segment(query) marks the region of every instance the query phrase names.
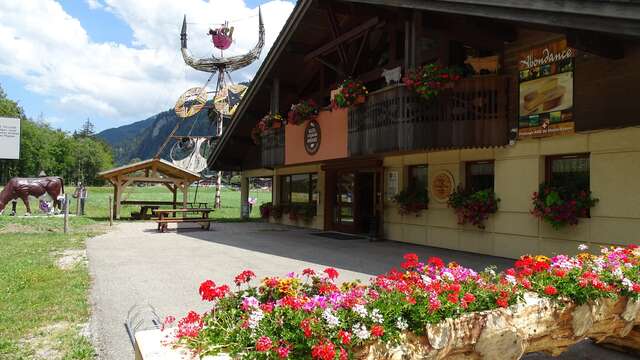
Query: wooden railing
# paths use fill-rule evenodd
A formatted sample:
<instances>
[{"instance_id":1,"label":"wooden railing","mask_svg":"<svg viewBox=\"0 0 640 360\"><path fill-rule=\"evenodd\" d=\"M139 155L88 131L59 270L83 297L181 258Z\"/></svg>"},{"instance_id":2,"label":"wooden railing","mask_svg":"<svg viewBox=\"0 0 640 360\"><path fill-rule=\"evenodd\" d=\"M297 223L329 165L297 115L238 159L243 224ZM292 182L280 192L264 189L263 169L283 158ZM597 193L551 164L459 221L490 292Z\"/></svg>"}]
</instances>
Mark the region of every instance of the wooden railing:
<instances>
[{"instance_id":1,"label":"wooden railing","mask_svg":"<svg viewBox=\"0 0 640 360\"><path fill-rule=\"evenodd\" d=\"M261 135L261 165L265 168L272 168L278 166L284 165L285 153L285 132L283 127L278 129L272 129L268 130Z\"/></svg>"},{"instance_id":2,"label":"wooden railing","mask_svg":"<svg viewBox=\"0 0 640 360\"><path fill-rule=\"evenodd\" d=\"M508 144L509 122L515 103L515 92L511 78L504 76L478 76L457 81L452 88L442 91L437 98L429 102L422 100L410 90L402 85L393 86L371 93L366 103L349 111L348 140L349 155L366 155L396 151L462 148L469 147L501 146Z\"/></svg>"}]
</instances>

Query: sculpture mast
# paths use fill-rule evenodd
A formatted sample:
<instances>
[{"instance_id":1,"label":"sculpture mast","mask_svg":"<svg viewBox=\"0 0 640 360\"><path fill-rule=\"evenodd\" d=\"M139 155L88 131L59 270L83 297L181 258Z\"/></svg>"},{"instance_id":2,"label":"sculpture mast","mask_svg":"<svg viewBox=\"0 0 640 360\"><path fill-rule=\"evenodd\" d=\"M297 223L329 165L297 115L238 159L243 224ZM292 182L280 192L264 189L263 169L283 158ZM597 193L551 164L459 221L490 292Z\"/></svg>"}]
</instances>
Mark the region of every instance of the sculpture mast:
<instances>
[{"instance_id":1,"label":"sculpture mast","mask_svg":"<svg viewBox=\"0 0 640 360\"><path fill-rule=\"evenodd\" d=\"M210 29L208 33L211 37L214 47L220 50L220 57L213 56L205 58L194 58L187 46L187 29L186 14L184 17L180 36L181 42L181 51L184 62L194 69L211 74L203 87L190 89L182 95L176 104L175 109L177 115L184 118L197 114L207 103L208 95L206 88L214 75L218 75L213 98L214 106L209 109L210 115L214 112L217 123L215 139L221 137L224 127L224 120L232 116L239 101L246 90L246 86L232 84L230 72L246 67L258 59L264 45L265 32L260 7L258 11L259 23L259 35L257 43L252 50L245 54L236 56L224 57L224 51L230 47L233 41L233 27L229 27L227 22L215 29ZM221 184L222 172L217 170L215 205L216 209L221 206ZM173 137L179 123L170 136Z\"/></svg>"}]
</instances>

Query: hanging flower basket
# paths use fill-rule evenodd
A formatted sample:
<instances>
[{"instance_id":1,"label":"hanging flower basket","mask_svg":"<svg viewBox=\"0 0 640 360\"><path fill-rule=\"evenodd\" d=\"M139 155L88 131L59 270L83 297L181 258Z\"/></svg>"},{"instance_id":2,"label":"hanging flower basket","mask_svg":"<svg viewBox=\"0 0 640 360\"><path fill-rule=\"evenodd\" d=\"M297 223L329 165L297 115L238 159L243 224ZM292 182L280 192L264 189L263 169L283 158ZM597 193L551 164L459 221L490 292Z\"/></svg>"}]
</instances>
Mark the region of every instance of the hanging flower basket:
<instances>
[{"instance_id":1,"label":"hanging flower basket","mask_svg":"<svg viewBox=\"0 0 640 360\"><path fill-rule=\"evenodd\" d=\"M394 197L394 201L399 205L399 214L404 215L414 214L418 216L422 210L426 210L428 207L429 198L426 189L405 189L400 192Z\"/></svg>"},{"instance_id":2,"label":"hanging flower basket","mask_svg":"<svg viewBox=\"0 0 640 360\"><path fill-rule=\"evenodd\" d=\"M580 218L588 217L590 208L594 206L599 200L591 196L591 192L567 187L554 186L548 183L542 183L539 188L539 192L534 192L532 199L534 208L531 213L535 216L550 224L556 229L560 229L568 225L574 226L578 224Z\"/></svg>"},{"instance_id":3,"label":"hanging flower basket","mask_svg":"<svg viewBox=\"0 0 640 360\"><path fill-rule=\"evenodd\" d=\"M497 212L500 199L496 197L494 192L490 189L483 190L475 192L467 191L461 186L458 186L454 192L449 197L448 206L453 208L458 218L458 224L462 225L469 223L476 226L481 229L485 229L484 221L492 214Z\"/></svg>"},{"instance_id":4,"label":"hanging flower basket","mask_svg":"<svg viewBox=\"0 0 640 360\"><path fill-rule=\"evenodd\" d=\"M429 101L433 99L439 95L442 90L452 88L455 81L461 79L460 71L455 68L451 68L443 67L437 64L427 64L416 69L409 70L402 80L406 87L412 90L424 100Z\"/></svg>"},{"instance_id":5,"label":"hanging flower basket","mask_svg":"<svg viewBox=\"0 0 640 360\"><path fill-rule=\"evenodd\" d=\"M287 123L295 125L302 125L307 121L315 119L319 113L319 108L315 101L311 99L309 100L303 100L296 104L292 105L287 117Z\"/></svg>"},{"instance_id":6,"label":"hanging flower basket","mask_svg":"<svg viewBox=\"0 0 640 360\"><path fill-rule=\"evenodd\" d=\"M368 91L361 81L357 80L348 79L344 80L336 91L332 92L332 108L345 108L356 105L363 104L366 100L368 93Z\"/></svg>"}]
</instances>

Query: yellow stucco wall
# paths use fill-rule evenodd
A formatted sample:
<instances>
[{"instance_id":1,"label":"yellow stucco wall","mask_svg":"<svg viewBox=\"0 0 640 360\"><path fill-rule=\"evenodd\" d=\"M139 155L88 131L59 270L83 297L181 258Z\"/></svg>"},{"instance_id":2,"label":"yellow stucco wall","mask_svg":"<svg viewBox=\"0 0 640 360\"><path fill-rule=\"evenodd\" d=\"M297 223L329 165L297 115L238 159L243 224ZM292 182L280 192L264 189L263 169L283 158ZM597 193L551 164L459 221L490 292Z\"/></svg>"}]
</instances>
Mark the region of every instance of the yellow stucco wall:
<instances>
[{"instance_id":1,"label":"yellow stucco wall","mask_svg":"<svg viewBox=\"0 0 640 360\"><path fill-rule=\"evenodd\" d=\"M401 188L407 185L407 166L427 163L429 179L440 170L448 170L458 184L463 180L465 161L494 159L495 163L495 191L500 200L499 211L487 220L485 231L470 225L459 226L454 212L444 203L430 200L429 209L418 215L399 216L395 203L385 199L384 224L384 237L391 240L514 258L527 253L538 254L575 253L579 244L627 244L638 241L640 234L640 128L627 128L538 139L522 140L511 146L493 149L469 149L389 156L383 158L385 172L398 171ZM590 152L591 191L600 200L591 212L591 219L581 219L579 226L556 230L531 215L531 197L544 177L544 156ZM317 172L319 176L319 198L316 218L309 224L299 220L293 224L285 214L279 223L321 229L324 224L324 202L325 176L320 164L315 164L268 170L254 170L243 173L243 177L260 176L275 176L299 173ZM278 182L274 180L274 200L279 196Z\"/></svg>"},{"instance_id":2,"label":"yellow stucco wall","mask_svg":"<svg viewBox=\"0 0 640 360\"><path fill-rule=\"evenodd\" d=\"M458 226L454 212L445 204L430 200L429 209L418 215L400 216L396 205L389 201L385 202L385 237L393 240L513 258L528 253L576 253L579 243L596 244L627 244L637 241L640 234L640 150L640 128L628 128L572 135L519 141L513 146L495 149L469 149L385 157L384 162L387 171L399 171L401 184L406 185L406 165L428 164L429 179L439 170L448 170L454 177L457 184L463 180L464 161L495 159L495 192L501 200L498 213L488 219L485 230L480 230L472 226ZM591 210L591 219L581 219L579 226L556 230L530 215L532 194L544 178L544 156L569 153L590 153L591 191L601 201Z\"/></svg>"}]
</instances>

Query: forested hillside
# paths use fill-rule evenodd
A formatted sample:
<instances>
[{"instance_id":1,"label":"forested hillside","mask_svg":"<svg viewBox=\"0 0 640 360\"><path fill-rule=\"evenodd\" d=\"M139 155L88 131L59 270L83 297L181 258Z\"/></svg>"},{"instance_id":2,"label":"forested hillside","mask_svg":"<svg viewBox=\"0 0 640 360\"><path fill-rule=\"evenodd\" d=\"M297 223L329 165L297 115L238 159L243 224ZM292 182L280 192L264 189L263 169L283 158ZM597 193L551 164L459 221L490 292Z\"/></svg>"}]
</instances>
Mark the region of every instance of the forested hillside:
<instances>
[{"instance_id":1,"label":"forested hillside","mask_svg":"<svg viewBox=\"0 0 640 360\"><path fill-rule=\"evenodd\" d=\"M191 135L215 135L216 124L209 121L206 108L196 115L187 119L183 119L176 116L174 110L170 109L135 123L102 131L95 136L110 144L113 150L114 160L118 165L127 164L137 160L142 160L154 157L176 124L180 121L180 125L175 135L188 135L191 131ZM172 142L164 150L161 156L167 160Z\"/></svg>"},{"instance_id":2,"label":"forested hillside","mask_svg":"<svg viewBox=\"0 0 640 360\"><path fill-rule=\"evenodd\" d=\"M8 99L5 92L0 87L0 117L17 117L21 119L20 156L19 160L0 159L0 186L4 185L8 179L15 176L28 177L38 176L42 172L50 176L62 176L65 180L65 184L71 184L82 180L90 185L103 183L96 178L96 173L113 167L113 161L110 146L104 141L95 137L93 133L93 126L88 119L82 128L72 134L53 128L48 123L31 120L26 117L23 110L15 101Z\"/></svg>"}]
</instances>

